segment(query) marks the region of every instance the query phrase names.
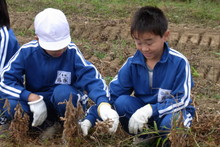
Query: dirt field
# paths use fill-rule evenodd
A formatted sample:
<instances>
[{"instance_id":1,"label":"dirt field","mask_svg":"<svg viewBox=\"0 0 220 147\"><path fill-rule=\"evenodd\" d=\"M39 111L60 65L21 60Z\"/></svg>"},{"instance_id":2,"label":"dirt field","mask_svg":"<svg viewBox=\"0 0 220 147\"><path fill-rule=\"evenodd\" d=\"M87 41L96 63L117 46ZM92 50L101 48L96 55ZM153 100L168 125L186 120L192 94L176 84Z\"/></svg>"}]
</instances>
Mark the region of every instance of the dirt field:
<instances>
[{"instance_id":1,"label":"dirt field","mask_svg":"<svg viewBox=\"0 0 220 147\"><path fill-rule=\"evenodd\" d=\"M197 134L202 139L201 135L203 135L204 139L208 142L210 146L220 145L220 124L219 120L220 112L220 67L220 56L214 53L220 53L220 27L212 28L201 26L200 25L192 26L185 24L170 24L169 28L171 32L169 43L171 47L180 51L187 57L191 64L191 66L195 68L199 75L194 77L195 87L193 90L193 96L195 104L197 108L197 116L195 120L194 130L199 129L198 133L204 133L204 134ZM127 57L131 56L135 51L134 45L129 33L129 26L130 20L104 20L82 17L73 16L67 16L71 27L72 37L73 41L77 40L77 44L87 60L91 61L98 69L104 77L113 77L121 66ZM25 43L33 39L33 19L36 14L20 13L13 13L11 16L11 22L18 39L21 44ZM207 135L212 137L212 141L207 141ZM206 134L208 132L213 128L214 129L212 134ZM104 55L103 59L98 57L99 54Z\"/></svg>"}]
</instances>

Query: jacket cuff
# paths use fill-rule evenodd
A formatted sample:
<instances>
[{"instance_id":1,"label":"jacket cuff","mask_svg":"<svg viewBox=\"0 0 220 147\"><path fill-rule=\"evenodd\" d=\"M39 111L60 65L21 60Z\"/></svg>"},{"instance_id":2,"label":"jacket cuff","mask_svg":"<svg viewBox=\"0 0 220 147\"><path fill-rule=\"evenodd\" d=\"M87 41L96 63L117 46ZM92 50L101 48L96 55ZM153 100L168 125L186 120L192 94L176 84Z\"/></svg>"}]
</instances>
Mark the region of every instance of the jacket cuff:
<instances>
[{"instance_id":1,"label":"jacket cuff","mask_svg":"<svg viewBox=\"0 0 220 147\"><path fill-rule=\"evenodd\" d=\"M20 95L21 100L26 101L28 101L28 98L31 93L31 92L27 90L23 90L21 94Z\"/></svg>"},{"instance_id":2,"label":"jacket cuff","mask_svg":"<svg viewBox=\"0 0 220 147\"><path fill-rule=\"evenodd\" d=\"M108 98L104 97L100 97L100 99L99 97L96 103L97 106L99 106L99 104L103 102L108 103L109 103Z\"/></svg>"},{"instance_id":3,"label":"jacket cuff","mask_svg":"<svg viewBox=\"0 0 220 147\"><path fill-rule=\"evenodd\" d=\"M159 117L159 113L157 108L157 104L151 104L151 106L153 110L152 118L153 117L154 118L158 118Z\"/></svg>"}]
</instances>

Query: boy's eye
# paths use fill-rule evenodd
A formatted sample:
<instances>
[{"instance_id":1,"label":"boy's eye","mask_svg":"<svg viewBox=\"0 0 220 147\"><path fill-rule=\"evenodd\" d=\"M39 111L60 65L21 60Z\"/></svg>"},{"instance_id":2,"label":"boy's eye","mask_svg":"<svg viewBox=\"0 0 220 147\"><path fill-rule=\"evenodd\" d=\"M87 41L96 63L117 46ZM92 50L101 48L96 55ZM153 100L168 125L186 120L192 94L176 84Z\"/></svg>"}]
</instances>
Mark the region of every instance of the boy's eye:
<instances>
[{"instance_id":1,"label":"boy's eye","mask_svg":"<svg viewBox=\"0 0 220 147\"><path fill-rule=\"evenodd\" d=\"M142 45L142 43L138 41L135 40L135 44L138 45Z\"/></svg>"},{"instance_id":2,"label":"boy's eye","mask_svg":"<svg viewBox=\"0 0 220 147\"><path fill-rule=\"evenodd\" d=\"M153 41L149 41L144 44L151 46L150 45L154 44L153 43Z\"/></svg>"}]
</instances>

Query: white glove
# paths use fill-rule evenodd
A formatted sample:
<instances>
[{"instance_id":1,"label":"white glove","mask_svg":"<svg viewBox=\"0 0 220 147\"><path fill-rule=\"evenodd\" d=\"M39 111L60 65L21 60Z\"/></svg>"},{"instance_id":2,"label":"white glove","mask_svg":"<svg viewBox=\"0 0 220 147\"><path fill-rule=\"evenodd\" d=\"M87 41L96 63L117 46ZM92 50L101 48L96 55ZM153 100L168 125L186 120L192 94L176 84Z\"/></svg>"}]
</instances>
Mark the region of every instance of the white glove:
<instances>
[{"instance_id":1,"label":"white glove","mask_svg":"<svg viewBox=\"0 0 220 147\"><path fill-rule=\"evenodd\" d=\"M41 125L45 120L47 116L47 109L44 101L43 100L43 96L40 96L40 99L36 100L37 101L28 102L28 103L30 107L30 109L33 114L33 119L32 126L35 127Z\"/></svg>"},{"instance_id":2,"label":"white glove","mask_svg":"<svg viewBox=\"0 0 220 147\"><path fill-rule=\"evenodd\" d=\"M109 132L111 133L115 133L117 130L117 129L119 122L119 116L116 111L112 109L110 104L108 103L103 103L105 102L101 103L98 107L98 113L99 115L102 119L103 120L105 121L106 119L110 119L114 122L113 123L111 128L109 128Z\"/></svg>"},{"instance_id":3,"label":"white glove","mask_svg":"<svg viewBox=\"0 0 220 147\"><path fill-rule=\"evenodd\" d=\"M129 132L132 134L137 134L139 129L140 133L141 132L143 131L143 127L148 123L148 119L152 116L153 112L152 108L150 104L146 105L137 110L136 111L131 117L129 121Z\"/></svg>"},{"instance_id":4,"label":"white glove","mask_svg":"<svg viewBox=\"0 0 220 147\"><path fill-rule=\"evenodd\" d=\"M87 119L83 120L85 121L79 122L79 123L81 127L83 134L83 136L87 136L88 134L88 132L92 125L90 121Z\"/></svg>"}]
</instances>

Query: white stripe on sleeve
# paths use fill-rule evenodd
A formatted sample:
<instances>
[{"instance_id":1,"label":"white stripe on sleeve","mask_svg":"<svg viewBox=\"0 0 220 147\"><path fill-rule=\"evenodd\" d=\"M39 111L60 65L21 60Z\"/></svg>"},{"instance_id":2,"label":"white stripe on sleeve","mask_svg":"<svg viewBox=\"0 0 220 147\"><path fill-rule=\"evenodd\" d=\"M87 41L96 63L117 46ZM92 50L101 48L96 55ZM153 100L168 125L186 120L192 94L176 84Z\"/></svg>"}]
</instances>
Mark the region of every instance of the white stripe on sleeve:
<instances>
[{"instance_id":1,"label":"white stripe on sleeve","mask_svg":"<svg viewBox=\"0 0 220 147\"><path fill-rule=\"evenodd\" d=\"M178 52L174 50L171 49L170 54L175 55L173 56L177 56L184 59L186 63L185 69L186 73L186 75L184 83L184 94L180 101L180 102L173 104L166 108L161 110L159 110L159 117L161 117L166 114L171 113L177 112L178 111L186 107L187 106L188 106L190 100L191 86L191 80L190 67L188 61L185 56L184 56Z\"/></svg>"}]
</instances>

